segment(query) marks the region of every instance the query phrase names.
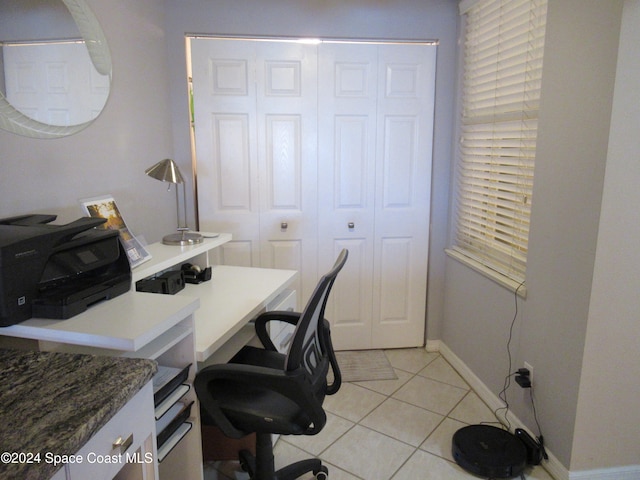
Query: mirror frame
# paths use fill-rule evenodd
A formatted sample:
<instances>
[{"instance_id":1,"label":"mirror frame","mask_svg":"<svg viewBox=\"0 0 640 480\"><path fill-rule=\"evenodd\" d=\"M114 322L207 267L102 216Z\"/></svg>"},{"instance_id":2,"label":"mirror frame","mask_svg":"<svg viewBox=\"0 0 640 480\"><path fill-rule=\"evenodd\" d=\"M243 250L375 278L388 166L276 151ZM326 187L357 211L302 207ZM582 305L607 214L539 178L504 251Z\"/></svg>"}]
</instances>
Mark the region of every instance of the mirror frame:
<instances>
[{"instance_id":1,"label":"mirror frame","mask_svg":"<svg viewBox=\"0 0 640 480\"><path fill-rule=\"evenodd\" d=\"M85 42L89 55L96 70L103 75L108 75L111 83L111 70L112 66L110 53L104 33L92 11L84 0L62 0L72 16ZM74 134L84 129L93 122L95 118L85 123L67 126L54 126L37 121L16 110L0 91L0 128L13 133L33 138L58 138Z\"/></svg>"}]
</instances>

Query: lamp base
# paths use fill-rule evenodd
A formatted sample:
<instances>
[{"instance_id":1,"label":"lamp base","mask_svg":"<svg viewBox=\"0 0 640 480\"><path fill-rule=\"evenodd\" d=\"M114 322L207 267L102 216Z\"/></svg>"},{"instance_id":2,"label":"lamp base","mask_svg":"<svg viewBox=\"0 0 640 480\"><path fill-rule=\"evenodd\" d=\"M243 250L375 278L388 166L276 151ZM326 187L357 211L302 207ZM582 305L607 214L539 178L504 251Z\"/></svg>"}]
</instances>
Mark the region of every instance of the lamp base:
<instances>
[{"instance_id":1,"label":"lamp base","mask_svg":"<svg viewBox=\"0 0 640 480\"><path fill-rule=\"evenodd\" d=\"M162 243L166 245L183 246L187 246L192 245L199 244L203 242L203 236L197 233L190 233L183 231L179 233L170 234L162 238Z\"/></svg>"}]
</instances>

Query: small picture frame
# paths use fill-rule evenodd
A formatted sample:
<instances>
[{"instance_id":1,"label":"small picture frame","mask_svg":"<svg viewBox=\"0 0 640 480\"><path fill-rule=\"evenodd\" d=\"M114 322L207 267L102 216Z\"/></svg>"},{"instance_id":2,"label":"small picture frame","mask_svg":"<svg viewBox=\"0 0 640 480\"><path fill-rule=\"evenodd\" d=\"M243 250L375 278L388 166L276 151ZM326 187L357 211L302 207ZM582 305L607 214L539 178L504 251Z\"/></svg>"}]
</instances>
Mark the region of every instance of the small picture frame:
<instances>
[{"instance_id":1,"label":"small picture frame","mask_svg":"<svg viewBox=\"0 0 640 480\"><path fill-rule=\"evenodd\" d=\"M120 239L127 254L131 267L134 268L139 265L150 259L151 255L129 230L117 206L114 198L109 194L104 196L96 197L80 200L81 205L85 213L91 217L104 218L108 221L97 228L105 228L119 231L120 235Z\"/></svg>"}]
</instances>

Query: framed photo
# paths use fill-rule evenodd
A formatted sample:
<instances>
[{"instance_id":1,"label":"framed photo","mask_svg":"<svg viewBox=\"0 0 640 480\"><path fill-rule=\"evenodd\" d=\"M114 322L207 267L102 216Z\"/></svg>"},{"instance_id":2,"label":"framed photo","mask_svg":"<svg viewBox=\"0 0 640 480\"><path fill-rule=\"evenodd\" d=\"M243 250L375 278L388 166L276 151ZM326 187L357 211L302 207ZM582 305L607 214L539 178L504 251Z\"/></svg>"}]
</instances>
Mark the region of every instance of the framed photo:
<instances>
[{"instance_id":1,"label":"framed photo","mask_svg":"<svg viewBox=\"0 0 640 480\"><path fill-rule=\"evenodd\" d=\"M113 197L109 195L91 198L80 200L81 205L86 214L92 217L104 218L108 221L98 228L106 228L119 231L121 241L127 254L131 267L133 268L150 259L151 255L148 252L129 230L117 206Z\"/></svg>"}]
</instances>

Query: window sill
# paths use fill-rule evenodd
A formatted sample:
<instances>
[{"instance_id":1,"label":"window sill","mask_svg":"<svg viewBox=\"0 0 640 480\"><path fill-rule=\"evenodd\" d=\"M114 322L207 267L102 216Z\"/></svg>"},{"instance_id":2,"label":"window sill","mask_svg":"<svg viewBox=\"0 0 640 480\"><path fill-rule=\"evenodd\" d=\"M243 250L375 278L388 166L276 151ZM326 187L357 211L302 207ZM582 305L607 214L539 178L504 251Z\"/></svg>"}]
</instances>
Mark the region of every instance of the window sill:
<instances>
[{"instance_id":1,"label":"window sill","mask_svg":"<svg viewBox=\"0 0 640 480\"><path fill-rule=\"evenodd\" d=\"M449 257L453 258L477 272L497 283L503 287L515 293L522 298L526 298L527 294L526 284L522 284L498 272L487 267L481 263L464 255L456 250L447 248L445 252Z\"/></svg>"}]
</instances>

